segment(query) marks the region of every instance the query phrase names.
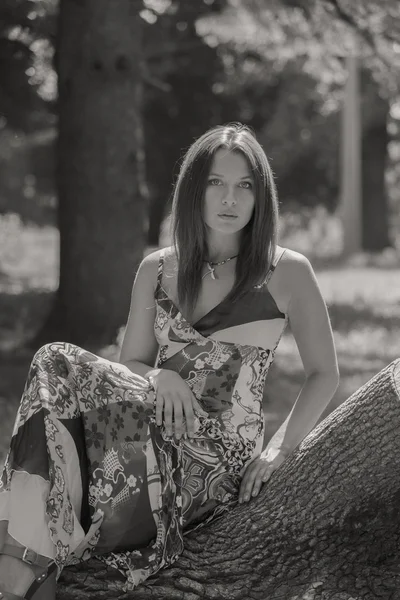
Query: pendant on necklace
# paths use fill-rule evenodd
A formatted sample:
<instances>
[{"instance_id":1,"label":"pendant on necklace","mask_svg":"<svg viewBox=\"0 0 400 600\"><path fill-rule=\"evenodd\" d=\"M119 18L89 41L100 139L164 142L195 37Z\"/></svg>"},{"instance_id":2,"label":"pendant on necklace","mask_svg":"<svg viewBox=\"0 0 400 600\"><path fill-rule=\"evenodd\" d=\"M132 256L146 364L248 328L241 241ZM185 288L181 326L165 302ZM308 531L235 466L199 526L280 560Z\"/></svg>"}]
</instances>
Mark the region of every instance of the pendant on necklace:
<instances>
[{"instance_id":1,"label":"pendant on necklace","mask_svg":"<svg viewBox=\"0 0 400 600\"><path fill-rule=\"evenodd\" d=\"M209 274L211 274L211 278L214 280L218 279L217 278L215 274L215 267L214 267L208 262L207 261L207 265L209 269L205 274L204 273L203 279Z\"/></svg>"},{"instance_id":2,"label":"pendant on necklace","mask_svg":"<svg viewBox=\"0 0 400 600\"><path fill-rule=\"evenodd\" d=\"M206 275L211 274L211 278L216 281L217 277L215 273L215 267L217 266L221 266L230 261L234 258L235 258L239 255L235 255L219 262L205 261L209 269L202 278L203 280Z\"/></svg>"}]
</instances>

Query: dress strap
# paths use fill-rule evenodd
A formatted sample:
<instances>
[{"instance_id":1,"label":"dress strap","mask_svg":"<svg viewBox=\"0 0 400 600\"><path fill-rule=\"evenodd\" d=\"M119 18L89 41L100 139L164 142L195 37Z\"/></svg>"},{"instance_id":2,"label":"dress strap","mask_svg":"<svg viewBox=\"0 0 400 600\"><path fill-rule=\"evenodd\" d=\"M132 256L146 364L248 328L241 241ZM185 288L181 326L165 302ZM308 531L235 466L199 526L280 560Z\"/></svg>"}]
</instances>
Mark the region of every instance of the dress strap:
<instances>
[{"instance_id":1,"label":"dress strap","mask_svg":"<svg viewBox=\"0 0 400 600\"><path fill-rule=\"evenodd\" d=\"M281 247L279 251L277 252L273 261L273 265L275 269L277 265L281 259L286 250L286 248Z\"/></svg>"},{"instance_id":2,"label":"dress strap","mask_svg":"<svg viewBox=\"0 0 400 600\"><path fill-rule=\"evenodd\" d=\"M272 262L272 264L264 282L264 285L268 283L279 262L286 250L286 248L280 248L276 253Z\"/></svg>"},{"instance_id":3,"label":"dress strap","mask_svg":"<svg viewBox=\"0 0 400 600\"><path fill-rule=\"evenodd\" d=\"M160 251L159 258L158 268L157 277L157 286L156 290L157 292L161 286L162 288L162 280L163 270L165 255L165 248L164 248Z\"/></svg>"}]
</instances>

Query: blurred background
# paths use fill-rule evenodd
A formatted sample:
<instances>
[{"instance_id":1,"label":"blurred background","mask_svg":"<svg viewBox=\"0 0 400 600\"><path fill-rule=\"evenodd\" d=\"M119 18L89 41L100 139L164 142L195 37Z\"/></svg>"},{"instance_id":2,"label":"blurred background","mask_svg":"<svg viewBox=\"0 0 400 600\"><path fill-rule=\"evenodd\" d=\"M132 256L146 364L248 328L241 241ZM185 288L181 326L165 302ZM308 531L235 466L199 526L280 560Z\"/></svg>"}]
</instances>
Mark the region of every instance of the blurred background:
<instances>
[{"instance_id":1,"label":"blurred background","mask_svg":"<svg viewBox=\"0 0 400 600\"><path fill-rule=\"evenodd\" d=\"M396 0L98 0L1 0L0 13L0 464L3 460L32 355L43 343L59 340L70 341L116 361L129 308L130 294L136 267L145 253L169 243L168 218L172 187L185 149L209 127L238 120L253 127L272 164L280 199L280 244L303 253L312 261L331 316L341 373L341 384L322 418L337 407L368 379L400 355L400 7ZM265 390L266 440L270 439L289 412L303 382L301 362L289 328L282 340Z\"/></svg>"}]
</instances>

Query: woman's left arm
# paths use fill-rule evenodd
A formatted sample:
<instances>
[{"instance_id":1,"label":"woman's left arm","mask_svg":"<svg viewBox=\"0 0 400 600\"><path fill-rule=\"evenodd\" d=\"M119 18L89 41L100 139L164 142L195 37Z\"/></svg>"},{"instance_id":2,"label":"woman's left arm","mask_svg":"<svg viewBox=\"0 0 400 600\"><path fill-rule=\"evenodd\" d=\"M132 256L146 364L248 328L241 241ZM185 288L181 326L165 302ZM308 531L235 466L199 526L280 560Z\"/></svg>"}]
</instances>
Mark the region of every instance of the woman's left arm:
<instances>
[{"instance_id":1,"label":"woman's left arm","mask_svg":"<svg viewBox=\"0 0 400 600\"><path fill-rule=\"evenodd\" d=\"M288 316L291 329L299 351L305 373L306 379L287 419L285 431L279 447L286 454L290 454L313 428L333 396L339 384L339 371L332 330L326 305L321 293L314 271L308 259L301 255L296 255L300 257L291 265L293 283L291 297L288 308Z\"/></svg>"},{"instance_id":2,"label":"woman's left arm","mask_svg":"<svg viewBox=\"0 0 400 600\"><path fill-rule=\"evenodd\" d=\"M315 426L319 418L332 398L339 384L339 371L331 326L327 309L314 272L309 260L301 254L295 253L295 258L285 265L290 282L291 292L289 305L287 310L290 326L298 348L305 372L306 379L289 415L281 427L275 434L276 444L267 447L260 457L250 464L244 475L239 495L240 502L258 494L261 486Z\"/></svg>"}]
</instances>

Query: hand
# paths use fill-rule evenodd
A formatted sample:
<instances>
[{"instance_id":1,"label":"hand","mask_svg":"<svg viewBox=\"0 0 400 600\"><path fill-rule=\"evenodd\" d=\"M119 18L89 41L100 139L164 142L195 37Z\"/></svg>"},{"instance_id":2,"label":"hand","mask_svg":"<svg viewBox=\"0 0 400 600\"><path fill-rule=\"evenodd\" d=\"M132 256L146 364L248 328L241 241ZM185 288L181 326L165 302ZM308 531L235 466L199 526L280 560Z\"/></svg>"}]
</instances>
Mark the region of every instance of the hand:
<instances>
[{"instance_id":1,"label":"hand","mask_svg":"<svg viewBox=\"0 0 400 600\"><path fill-rule=\"evenodd\" d=\"M202 416L208 416L208 412L204 411L196 399L187 383L174 371L163 369L154 369L146 374L154 388L156 400L156 425L162 426L162 418L164 414L164 424L167 435L172 437L174 428L175 437L179 440L186 430L189 437L194 437L195 413L199 413ZM186 424L183 423L183 418L185 418Z\"/></svg>"},{"instance_id":2,"label":"hand","mask_svg":"<svg viewBox=\"0 0 400 600\"><path fill-rule=\"evenodd\" d=\"M250 462L245 471L242 479L239 494L239 503L250 500L251 496L256 497L260 490L262 484L267 482L273 473L284 461L287 457L287 453L278 448L270 447L265 455L259 457Z\"/></svg>"}]
</instances>

